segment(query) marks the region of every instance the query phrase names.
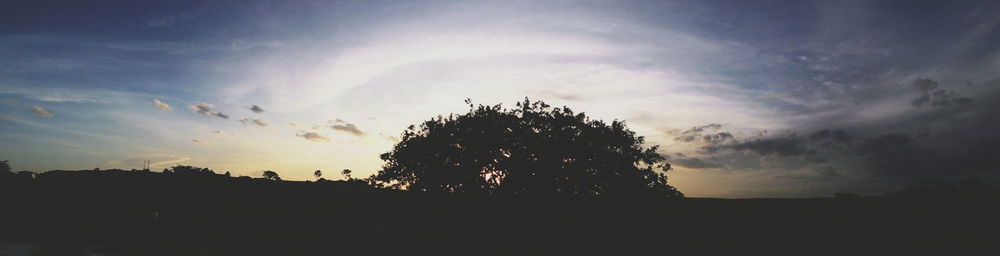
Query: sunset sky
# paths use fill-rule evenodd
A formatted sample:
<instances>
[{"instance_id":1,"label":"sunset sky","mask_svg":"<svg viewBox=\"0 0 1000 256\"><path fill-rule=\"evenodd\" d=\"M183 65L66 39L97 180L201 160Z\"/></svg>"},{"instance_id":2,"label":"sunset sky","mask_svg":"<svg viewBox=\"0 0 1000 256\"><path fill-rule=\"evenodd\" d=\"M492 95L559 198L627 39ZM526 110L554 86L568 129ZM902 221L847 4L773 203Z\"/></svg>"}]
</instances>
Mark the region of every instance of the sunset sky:
<instances>
[{"instance_id":1,"label":"sunset sky","mask_svg":"<svg viewBox=\"0 0 1000 256\"><path fill-rule=\"evenodd\" d=\"M17 170L139 168L149 159L155 171L182 163L259 178L264 170L276 170L284 179L307 180L317 168L335 179L340 169L353 169L355 177L367 177L382 165L377 155L389 151L405 128L434 116L468 110L463 101L511 106L527 97L570 108L604 120L622 119L651 145L659 145L676 169L669 173L670 183L691 197L792 197L829 196L838 191L877 195L915 181L998 177L1000 148L1000 8L997 1L329 1L22 1L0 3L0 157Z\"/></svg>"}]
</instances>

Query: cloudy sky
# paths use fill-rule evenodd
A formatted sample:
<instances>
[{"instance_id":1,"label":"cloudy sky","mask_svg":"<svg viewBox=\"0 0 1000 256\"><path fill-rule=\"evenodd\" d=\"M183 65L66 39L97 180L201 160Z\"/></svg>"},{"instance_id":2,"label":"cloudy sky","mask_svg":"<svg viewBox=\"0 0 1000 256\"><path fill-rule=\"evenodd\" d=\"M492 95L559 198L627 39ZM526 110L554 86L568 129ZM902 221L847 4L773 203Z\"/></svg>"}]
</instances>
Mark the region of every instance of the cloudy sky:
<instances>
[{"instance_id":1,"label":"cloudy sky","mask_svg":"<svg viewBox=\"0 0 1000 256\"><path fill-rule=\"evenodd\" d=\"M356 176L368 176L382 164L377 155L388 151L404 128L437 115L464 111L466 97L476 103L512 105L525 97L567 106L604 120L623 119L652 144L658 144L675 168L669 175L672 184L691 197L827 196L839 191L876 195L914 181L998 177L1000 134L1000 4L994 1L251 1L166 1L162 3L131 1L21 1L0 9L0 156L18 170L109 168L141 168L144 160L151 160L154 170L178 164L203 166L240 175L259 176L265 168L278 171L284 179L311 179L313 170L353 169Z\"/></svg>"}]
</instances>

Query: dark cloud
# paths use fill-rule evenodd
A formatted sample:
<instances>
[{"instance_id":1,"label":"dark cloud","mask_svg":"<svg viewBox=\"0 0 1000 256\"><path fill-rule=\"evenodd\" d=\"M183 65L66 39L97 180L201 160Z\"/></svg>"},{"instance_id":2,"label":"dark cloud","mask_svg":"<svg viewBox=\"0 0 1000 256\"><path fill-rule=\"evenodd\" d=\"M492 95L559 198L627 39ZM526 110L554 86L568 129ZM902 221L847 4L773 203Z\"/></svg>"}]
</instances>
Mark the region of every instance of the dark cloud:
<instances>
[{"instance_id":1,"label":"dark cloud","mask_svg":"<svg viewBox=\"0 0 1000 256\"><path fill-rule=\"evenodd\" d=\"M890 178L919 178L954 177L970 175L981 176L995 176L1000 169L1000 165L991 159L1000 154L1000 136L984 134L966 136L950 133L941 134L903 133L895 132L872 136L861 136L838 130L820 130L806 138L793 135L778 137L755 139L728 147L734 151L752 152L760 156L774 155L786 158L798 158L810 163L814 163L816 168L830 168L834 166L849 167L877 177Z\"/></svg>"},{"instance_id":2,"label":"dark cloud","mask_svg":"<svg viewBox=\"0 0 1000 256\"><path fill-rule=\"evenodd\" d=\"M919 179L933 180L961 178L965 177L1000 178L1000 163L994 160L1000 153L1000 97L1000 91L978 96L977 104L959 108L953 107L958 103L932 103L936 101L951 100L956 98L932 98L922 105L932 107L919 111L910 111L887 119L873 119L839 125L834 119L808 124L813 127L826 125L828 128L798 129L799 133L763 134L729 140L713 151L698 159L710 158L730 170L767 168L778 173L775 178L831 182L846 186L860 182L870 184L899 185ZM719 133L710 126L702 126L687 133L677 132L678 135L698 134L692 142L704 143L704 133ZM697 168L702 163L681 155L671 160L679 166L687 164ZM922 91L935 91L936 85L930 81L917 82ZM678 136L678 141L687 141L684 137Z\"/></svg>"},{"instance_id":3,"label":"dark cloud","mask_svg":"<svg viewBox=\"0 0 1000 256\"><path fill-rule=\"evenodd\" d=\"M734 140L734 136L730 133L725 131L719 131L722 127L722 125L717 123L712 123L700 126L696 126L684 131L676 130L672 130L668 131L668 134L673 136L674 141L689 143L697 143L702 144L701 150L704 152L711 153L717 151L722 146Z\"/></svg>"},{"instance_id":4,"label":"dark cloud","mask_svg":"<svg viewBox=\"0 0 1000 256\"><path fill-rule=\"evenodd\" d=\"M329 138L314 132L301 132L297 134L296 135L296 136L301 137L307 140L321 142L325 141L329 141Z\"/></svg>"},{"instance_id":5,"label":"dark cloud","mask_svg":"<svg viewBox=\"0 0 1000 256\"><path fill-rule=\"evenodd\" d=\"M247 108L252 111L254 113L261 113L266 112L260 106L256 105L251 105L251 106Z\"/></svg>"},{"instance_id":6,"label":"dark cloud","mask_svg":"<svg viewBox=\"0 0 1000 256\"><path fill-rule=\"evenodd\" d=\"M261 119L253 118L246 118L239 120L239 121L245 125L268 126L267 125L267 123Z\"/></svg>"},{"instance_id":7,"label":"dark cloud","mask_svg":"<svg viewBox=\"0 0 1000 256\"><path fill-rule=\"evenodd\" d=\"M808 154L813 152L805 147L804 148L805 140L793 134L786 137L780 137L761 139L755 139L733 145L730 147L735 150L745 150L754 152L760 155L766 155L775 154L781 156L794 156Z\"/></svg>"},{"instance_id":8,"label":"dark cloud","mask_svg":"<svg viewBox=\"0 0 1000 256\"><path fill-rule=\"evenodd\" d=\"M214 106L210 104L202 102L198 102L194 105L191 105L189 108L191 111L202 115L218 117L224 119L229 119L229 116L223 113L214 111Z\"/></svg>"},{"instance_id":9,"label":"dark cloud","mask_svg":"<svg viewBox=\"0 0 1000 256\"><path fill-rule=\"evenodd\" d=\"M366 133L360 130L357 126L353 124L347 123L340 119L330 121L329 127L334 130L349 133L355 136L366 136Z\"/></svg>"},{"instance_id":10,"label":"dark cloud","mask_svg":"<svg viewBox=\"0 0 1000 256\"><path fill-rule=\"evenodd\" d=\"M697 157L676 157L669 160L670 164L690 169L700 169L719 168L723 168L724 166L717 162L711 161L707 161Z\"/></svg>"},{"instance_id":11,"label":"dark cloud","mask_svg":"<svg viewBox=\"0 0 1000 256\"><path fill-rule=\"evenodd\" d=\"M913 87L920 91L921 95L917 98L911 101L911 105L918 107L928 106L935 107L962 106L970 104L974 101L972 98L960 96L953 92L940 87L937 81L924 78L920 78L913 81L912 86Z\"/></svg>"},{"instance_id":12,"label":"dark cloud","mask_svg":"<svg viewBox=\"0 0 1000 256\"><path fill-rule=\"evenodd\" d=\"M822 129L824 130L815 131L809 135L809 139L813 141L830 141L836 143L845 143L850 144L853 140L853 136L849 132L842 130L838 130Z\"/></svg>"}]
</instances>

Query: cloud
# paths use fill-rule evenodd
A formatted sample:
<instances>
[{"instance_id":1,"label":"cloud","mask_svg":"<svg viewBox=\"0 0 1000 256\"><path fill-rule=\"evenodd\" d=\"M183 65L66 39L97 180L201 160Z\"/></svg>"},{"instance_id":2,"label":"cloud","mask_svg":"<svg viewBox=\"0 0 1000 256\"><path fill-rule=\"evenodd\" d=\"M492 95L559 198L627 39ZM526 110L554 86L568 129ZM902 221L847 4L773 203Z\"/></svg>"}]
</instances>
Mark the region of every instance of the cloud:
<instances>
[{"instance_id":1,"label":"cloud","mask_svg":"<svg viewBox=\"0 0 1000 256\"><path fill-rule=\"evenodd\" d=\"M245 119L238 120L245 125L268 126L267 125L267 123L262 120L263 119L251 118L245 118Z\"/></svg>"},{"instance_id":2,"label":"cloud","mask_svg":"<svg viewBox=\"0 0 1000 256\"><path fill-rule=\"evenodd\" d=\"M301 137L308 140L313 141L321 142L325 141L329 141L329 138L319 134L315 132L301 132L296 134L296 136Z\"/></svg>"},{"instance_id":3,"label":"cloud","mask_svg":"<svg viewBox=\"0 0 1000 256\"><path fill-rule=\"evenodd\" d=\"M357 126L353 124L347 123L340 119L332 120L331 119L329 127L334 130L349 133L355 136L366 136L366 133L360 130Z\"/></svg>"},{"instance_id":4,"label":"cloud","mask_svg":"<svg viewBox=\"0 0 1000 256\"><path fill-rule=\"evenodd\" d=\"M387 136L380 132L379 135L379 136L388 141L395 143L399 143L401 140L399 137L390 135Z\"/></svg>"},{"instance_id":5,"label":"cloud","mask_svg":"<svg viewBox=\"0 0 1000 256\"><path fill-rule=\"evenodd\" d=\"M223 113L214 111L214 106L210 104L202 102L198 102L194 105L192 105L188 108L193 112L207 116L213 116L218 117L224 119L229 119L229 116Z\"/></svg>"},{"instance_id":6,"label":"cloud","mask_svg":"<svg viewBox=\"0 0 1000 256\"><path fill-rule=\"evenodd\" d=\"M0 120L2 120L6 119L6 116L1 114L0 115Z\"/></svg>"},{"instance_id":7,"label":"cloud","mask_svg":"<svg viewBox=\"0 0 1000 256\"><path fill-rule=\"evenodd\" d=\"M810 153L811 151L803 146L804 142L802 138L799 137L795 134L787 136L762 139L756 139L732 145L731 148L735 150L742 150L751 151L760 155L764 155L775 154L781 156L796 156Z\"/></svg>"},{"instance_id":8,"label":"cloud","mask_svg":"<svg viewBox=\"0 0 1000 256\"><path fill-rule=\"evenodd\" d=\"M854 127L855 131L825 129L813 132L808 136L798 136L794 134L753 139L727 146L733 152L751 152L760 156L772 155L780 157L772 160L789 162L802 161L816 170L832 168L855 171L857 175L870 175L881 178L913 178L930 179L946 177L960 177L972 175L983 177L998 177L993 158L1000 153L1000 137L992 131L982 130L976 124L953 122L947 126L940 126L938 132L919 131L915 132L884 130L874 135L863 135L864 127ZM986 122L1000 125L995 118L993 121L977 120L972 123ZM720 151L716 156L726 155L727 151ZM924 122L935 123L925 119L918 119ZM897 126L908 127L896 122ZM866 124L880 126L885 124Z\"/></svg>"},{"instance_id":9,"label":"cloud","mask_svg":"<svg viewBox=\"0 0 1000 256\"><path fill-rule=\"evenodd\" d=\"M668 160L670 164L686 168L693 169L701 169L720 168L725 167L720 163L702 160L701 158L695 157L675 157Z\"/></svg>"},{"instance_id":10,"label":"cloud","mask_svg":"<svg viewBox=\"0 0 1000 256\"><path fill-rule=\"evenodd\" d=\"M133 168L139 169L144 165L146 160L150 161L150 169L156 169L169 167L173 165L182 163L190 160L190 157L179 156L170 154L146 154L142 155L129 156L126 159L107 161L100 164L107 165L114 168L122 168L126 169Z\"/></svg>"},{"instance_id":11,"label":"cloud","mask_svg":"<svg viewBox=\"0 0 1000 256\"><path fill-rule=\"evenodd\" d=\"M195 18L197 14L191 13L186 12L177 14L162 16L150 20L146 22L146 26L153 28L162 28L171 27L175 25Z\"/></svg>"},{"instance_id":12,"label":"cloud","mask_svg":"<svg viewBox=\"0 0 1000 256\"><path fill-rule=\"evenodd\" d=\"M253 113L257 113L258 114L266 111L259 106L257 105L251 105L251 106L247 108L250 109Z\"/></svg>"},{"instance_id":13,"label":"cloud","mask_svg":"<svg viewBox=\"0 0 1000 256\"><path fill-rule=\"evenodd\" d=\"M167 111L171 110L172 108L171 106L163 102L158 99L154 99L153 102L156 106L162 110Z\"/></svg>"},{"instance_id":14,"label":"cloud","mask_svg":"<svg viewBox=\"0 0 1000 256\"><path fill-rule=\"evenodd\" d=\"M227 134L225 131L221 130L217 130L213 131L213 133L223 135L223 134ZM229 133L228 134L229 135L235 135L235 133L231 132Z\"/></svg>"},{"instance_id":15,"label":"cloud","mask_svg":"<svg viewBox=\"0 0 1000 256\"><path fill-rule=\"evenodd\" d=\"M964 106L970 104L974 101L972 98L960 96L953 92L940 87L937 81L925 78L918 78L913 81L912 87L920 91L921 95L917 98L911 101L911 105L918 107L922 107L926 105L933 107Z\"/></svg>"},{"instance_id":16,"label":"cloud","mask_svg":"<svg viewBox=\"0 0 1000 256\"><path fill-rule=\"evenodd\" d=\"M43 108L37 106L33 106L32 108L32 112L42 117L47 117L45 118L51 117L54 115L49 111Z\"/></svg>"},{"instance_id":17,"label":"cloud","mask_svg":"<svg viewBox=\"0 0 1000 256\"><path fill-rule=\"evenodd\" d=\"M195 143L202 143L204 142L200 140L196 138L191 140L191 141Z\"/></svg>"},{"instance_id":18,"label":"cloud","mask_svg":"<svg viewBox=\"0 0 1000 256\"><path fill-rule=\"evenodd\" d=\"M710 123L705 125L693 127L687 130L682 131L675 129L668 130L666 134L673 136L673 140L679 142L700 144L703 152L711 153L718 150L721 146L734 141L734 137L730 132L724 131L720 131L723 125L716 123Z\"/></svg>"}]
</instances>

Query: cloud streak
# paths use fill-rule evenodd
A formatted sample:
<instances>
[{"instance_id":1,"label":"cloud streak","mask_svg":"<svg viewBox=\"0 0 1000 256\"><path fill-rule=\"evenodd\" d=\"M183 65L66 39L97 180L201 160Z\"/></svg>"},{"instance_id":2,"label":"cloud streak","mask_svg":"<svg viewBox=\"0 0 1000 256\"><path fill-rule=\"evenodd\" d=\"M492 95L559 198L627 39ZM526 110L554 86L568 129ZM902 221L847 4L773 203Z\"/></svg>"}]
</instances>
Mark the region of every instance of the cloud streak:
<instances>
[{"instance_id":1,"label":"cloud streak","mask_svg":"<svg viewBox=\"0 0 1000 256\"><path fill-rule=\"evenodd\" d=\"M339 119L329 121L330 125L328 127L334 130L351 134L359 137L366 136L366 133L360 130L355 124L347 123L340 119Z\"/></svg>"},{"instance_id":2,"label":"cloud streak","mask_svg":"<svg viewBox=\"0 0 1000 256\"><path fill-rule=\"evenodd\" d=\"M39 116L47 118L53 117L53 113L48 110L45 109L38 106L33 106L31 110L31 111Z\"/></svg>"},{"instance_id":3,"label":"cloud streak","mask_svg":"<svg viewBox=\"0 0 1000 256\"><path fill-rule=\"evenodd\" d=\"M189 106L189 108L192 112L203 115L216 117L224 119L229 119L229 116L225 114L220 112L214 111L214 106L210 104L202 102L198 102L194 105Z\"/></svg>"},{"instance_id":4,"label":"cloud streak","mask_svg":"<svg viewBox=\"0 0 1000 256\"><path fill-rule=\"evenodd\" d=\"M245 125L250 125L261 126L261 127L269 125L266 122L261 119L253 118L245 118L238 121Z\"/></svg>"},{"instance_id":5,"label":"cloud streak","mask_svg":"<svg viewBox=\"0 0 1000 256\"><path fill-rule=\"evenodd\" d=\"M318 133L314 132L301 132L296 134L296 136L303 138L310 141L320 142L324 142L329 141L329 138Z\"/></svg>"}]
</instances>

